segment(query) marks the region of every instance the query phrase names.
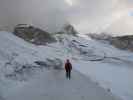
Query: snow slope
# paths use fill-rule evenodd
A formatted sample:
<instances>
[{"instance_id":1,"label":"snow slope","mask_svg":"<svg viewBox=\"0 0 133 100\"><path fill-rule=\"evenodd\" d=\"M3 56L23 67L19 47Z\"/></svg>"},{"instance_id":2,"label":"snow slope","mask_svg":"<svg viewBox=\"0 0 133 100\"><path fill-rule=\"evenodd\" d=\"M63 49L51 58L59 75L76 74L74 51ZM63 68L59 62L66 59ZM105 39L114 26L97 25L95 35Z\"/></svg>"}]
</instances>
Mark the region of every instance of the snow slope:
<instances>
[{"instance_id":1,"label":"snow slope","mask_svg":"<svg viewBox=\"0 0 133 100\"><path fill-rule=\"evenodd\" d=\"M62 35L56 36L59 42L53 44L49 44L46 46L37 46L30 44L15 36L10 33L4 32L0 32L0 73L0 93L2 97L6 100L32 100L36 99L40 100L44 99L51 100L64 100L64 98L69 99L84 100L88 100L89 97L92 100L120 100L111 94L118 96L125 100L133 100L133 89L132 84L133 82L131 77L133 74L133 66L132 68L133 60L133 53L128 52L119 50L107 44L100 43L96 41L90 39L86 39L82 37L75 37L66 35ZM64 71L60 70L49 70L45 68L34 68L35 64L34 61L46 61L47 58L52 59L60 58L63 63L68 57L72 62L74 69L72 76L72 80L69 81L65 79ZM31 65L27 67L29 68L23 70L23 65ZM16 69L22 69L21 73L16 72ZM13 74L13 78L8 76ZM85 75L77 73L80 72ZM106 88L104 89L100 87ZM83 76L86 75L87 77Z\"/></svg>"},{"instance_id":2,"label":"snow slope","mask_svg":"<svg viewBox=\"0 0 133 100\"><path fill-rule=\"evenodd\" d=\"M131 77L133 74L133 53L126 51L122 51L117 49L113 47L108 44L103 44L91 39L86 40L83 38L76 38L76 41L78 41L78 44L75 45L81 50L86 51L90 54L87 54L82 57L82 55L80 55L78 56L76 61L74 60L73 62L75 69L88 76L94 81L98 82L101 86L108 90L109 88L110 90L110 91L125 100L132 100L133 98L133 88L132 83L133 85L132 77ZM80 45L85 45L81 47Z\"/></svg>"},{"instance_id":3,"label":"snow slope","mask_svg":"<svg viewBox=\"0 0 133 100\"><path fill-rule=\"evenodd\" d=\"M132 77L133 69L132 64L133 66L133 53L128 51L123 51L116 48L108 44L100 43L94 40L88 39L90 38L75 37L63 36L63 44L58 44L58 46L53 45L56 47L56 48L62 46L60 45L64 45L61 47L64 48L64 54L66 54L65 58L70 58L73 62L74 67L80 72L88 76L89 77L94 81L98 82L100 85L101 86L110 91L114 94L120 97L125 100L132 100L133 98L133 88L132 83L133 85Z\"/></svg>"}]
</instances>

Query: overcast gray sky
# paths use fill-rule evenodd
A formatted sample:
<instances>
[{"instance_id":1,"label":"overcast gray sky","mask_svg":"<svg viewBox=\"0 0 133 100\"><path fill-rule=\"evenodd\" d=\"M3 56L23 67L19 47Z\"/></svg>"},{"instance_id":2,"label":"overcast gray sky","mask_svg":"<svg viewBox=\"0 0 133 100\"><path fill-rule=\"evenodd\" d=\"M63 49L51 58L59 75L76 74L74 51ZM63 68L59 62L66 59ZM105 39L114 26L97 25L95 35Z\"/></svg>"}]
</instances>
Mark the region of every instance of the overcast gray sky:
<instances>
[{"instance_id":1,"label":"overcast gray sky","mask_svg":"<svg viewBox=\"0 0 133 100\"><path fill-rule=\"evenodd\" d=\"M22 24L26 23L27 24L32 24L39 27L43 28L51 32L58 31L56 30L60 29L63 24L68 23L72 24L80 33L98 32L102 32L115 33L115 32L120 33L133 33L133 0L0 0L0 28L4 27L8 27L7 26L12 28L14 25L22 23Z\"/></svg>"}]
</instances>

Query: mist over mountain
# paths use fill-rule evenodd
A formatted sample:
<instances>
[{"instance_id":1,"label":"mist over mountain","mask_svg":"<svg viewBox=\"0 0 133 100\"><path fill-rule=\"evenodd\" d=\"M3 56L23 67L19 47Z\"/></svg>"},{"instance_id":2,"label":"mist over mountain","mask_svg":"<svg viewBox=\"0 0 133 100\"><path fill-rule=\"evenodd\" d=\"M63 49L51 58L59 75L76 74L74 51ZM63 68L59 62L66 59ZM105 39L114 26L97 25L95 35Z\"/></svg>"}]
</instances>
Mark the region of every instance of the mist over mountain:
<instances>
[{"instance_id":1,"label":"mist over mountain","mask_svg":"<svg viewBox=\"0 0 133 100\"><path fill-rule=\"evenodd\" d=\"M54 2L51 0L27 0L1 0L0 3L0 28L1 30L5 30L5 29L10 31L10 30L12 31L14 27L18 24L28 24L36 26L44 29L50 32L53 32L58 30L63 24L67 23L64 13L61 8L66 6L61 0Z\"/></svg>"},{"instance_id":2,"label":"mist over mountain","mask_svg":"<svg viewBox=\"0 0 133 100\"><path fill-rule=\"evenodd\" d=\"M99 33L104 31L105 32L109 32L111 33L118 32L118 36L122 33L128 32L132 32L132 27L130 26L124 25L124 29L121 29L122 27L121 25L126 23L124 22L122 21L127 19L127 17L122 17L125 16L130 16L126 22L131 24L131 26L133 22L133 18L132 14L133 10L132 5L133 4L132 0L92 0L55 0L57 1L49 0L0 0L0 30L7 30L12 31L14 27L18 24L29 24L34 26L39 27L49 32L57 32L64 24L69 23L74 26L79 33L83 33L83 34L91 32L97 32ZM121 26L119 29L117 26ZM121 21L118 20L123 20Z\"/></svg>"},{"instance_id":3,"label":"mist over mountain","mask_svg":"<svg viewBox=\"0 0 133 100\"><path fill-rule=\"evenodd\" d=\"M126 16L121 17L120 19L114 22L104 30L105 32L112 33L113 36L117 36L120 35L118 36L127 35L133 35L133 17L131 16L126 15Z\"/></svg>"}]
</instances>

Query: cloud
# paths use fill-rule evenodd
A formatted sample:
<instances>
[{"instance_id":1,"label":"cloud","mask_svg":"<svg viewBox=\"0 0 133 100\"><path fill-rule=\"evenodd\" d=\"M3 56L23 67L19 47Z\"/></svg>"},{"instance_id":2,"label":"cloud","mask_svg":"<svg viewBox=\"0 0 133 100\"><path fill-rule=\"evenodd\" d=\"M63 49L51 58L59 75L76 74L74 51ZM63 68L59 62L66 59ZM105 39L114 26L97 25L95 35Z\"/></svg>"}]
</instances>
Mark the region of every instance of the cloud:
<instances>
[{"instance_id":1,"label":"cloud","mask_svg":"<svg viewBox=\"0 0 133 100\"><path fill-rule=\"evenodd\" d=\"M68 17L70 21L77 29L80 33L98 32L101 32L105 30L108 32L108 30L106 30L112 23L117 22L117 20L121 19L123 16L128 15L128 13L132 8L133 0L77 0L77 5L72 8L68 13ZM113 30L112 28L112 32L116 32ZM132 20L131 18L130 20ZM121 22L120 24L122 24ZM119 31L121 31L120 29ZM128 27L127 28L128 30Z\"/></svg>"},{"instance_id":2,"label":"cloud","mask_svg":"<svg viewBox=\"0 0 133 100\"><path fill-rule=\"evenodd\" d=\"M129 16L133 16L133 11L130 11L129 14Z\"/></svg>"},{"instance_id":3,"label":"cloud","mask_svg":"<svg viewBox=\"0 0 133 100\"><path fill-rule=\"evenodd\" d=\"M67 9L67 7L66 3L62 2L62 0L58 0L55 2L52 0L0 0L0 15L1 15L0 19L1 27L8 27L12 28L17 24L23 23L28 24L32 24L39 27L43 28L51 32L56 31L66 22L65 14L64 14L63 10Z\"/></svg>"},{"instance_id":4,"label":"cloud","mask_svg":"<svg viewBox=\"0 0 133 100\"><path fill-rule=\"evenodd\" d=\"M128 15L126 16L132 15L132 11L133 0L72 0L70 1L74 4L70 7L66 1L66 0L17 0L0 0L0 15L1 13L0 20L0 28L3 26L7 26L12 27L17 24L22 23L32 24L42 28L51 32L53 32L59 30L64 24L69 22L70 23L75 26L76 29L81 33L97 32L101 32L104 31L110 27L111 27L112 23L119 22L118 20L124 18L128 18L126 17L122 17ZM111 28L113 33L114 32L115 32L113 28ZM132 20L132 18L129 19ZM130 23L132 22L131 20Z\"/></svg>"}]
</instances>

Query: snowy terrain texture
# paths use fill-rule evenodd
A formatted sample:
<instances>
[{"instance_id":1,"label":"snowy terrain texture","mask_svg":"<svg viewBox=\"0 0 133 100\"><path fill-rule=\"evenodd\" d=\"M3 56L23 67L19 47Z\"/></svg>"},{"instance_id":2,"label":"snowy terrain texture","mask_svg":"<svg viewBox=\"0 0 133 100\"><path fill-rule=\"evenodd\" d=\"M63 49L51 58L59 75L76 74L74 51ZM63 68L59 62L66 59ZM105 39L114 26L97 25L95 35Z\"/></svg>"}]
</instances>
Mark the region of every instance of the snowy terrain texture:
<instances>
[{"instance_id":1,"label":"snowy terrain texture","mask_svg":"<svg viewBox=\"0 0 133 100\"><path fill-rule=\"evenodd\" d=\"M122 51L117 49L113 47L108 44L98 42L94 40L82 36L76 37L68 35L56 35L58 42L52 44L48 44L45 46L37 46L30 44L19 38L15 36L11 33L1 31L0 34L0 100L133 100L133 81L131 76L133 76L133 53L126 51ZM67 58L71 59L73 65L72 78L70 81L65 78L65 72L63 68L64 63Z\"/></svg>"}]
</instances>

